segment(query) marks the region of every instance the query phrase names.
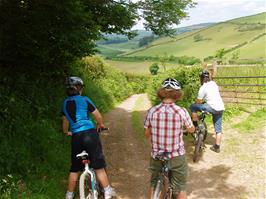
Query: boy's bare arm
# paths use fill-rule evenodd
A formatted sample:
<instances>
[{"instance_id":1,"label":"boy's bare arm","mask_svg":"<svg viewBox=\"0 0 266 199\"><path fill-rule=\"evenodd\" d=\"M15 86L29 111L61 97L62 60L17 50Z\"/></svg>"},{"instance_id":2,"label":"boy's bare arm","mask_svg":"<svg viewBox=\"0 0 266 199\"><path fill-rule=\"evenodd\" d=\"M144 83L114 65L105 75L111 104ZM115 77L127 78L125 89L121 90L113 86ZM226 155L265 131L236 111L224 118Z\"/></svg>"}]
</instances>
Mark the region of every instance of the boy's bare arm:
<instances>
[{"instance_id":1,"label":"boy's bare arm","mask_svg":"<svg viewBox=\"0 0 266 199\"><path fill-rule=\"evenodd\" d=\"M66 135L72 135L71 131L70 133L69 130L69 123L64 115L63 117L62 115L62 125L63 133Z\"/></svg>"},{"instance_id":2,"label":"boy's bare arm","mask_svg":"<svg viewBox=\"0 0 266 199\"><path fill-rule=\"evenodd\" d=\"M101 114L98 110L97 108L94 112L91 113L94 115L94 116L97 123L97 129L100 128L104 128L105 127L103 121L102 115Z\"/></svg>"},{"instance_id":3,"label":"boy's bare arm","mask_svg":"<svg viewBox=\"0 0 266 199\"><path fill-rule=\"evenodd\" d=\"M150 129L151 128L145 128L144 130L144 134L147 139L149 138L151 134Z\"/></svg>"},{"instance_id":4,"label":"boy's bare arm","mask_svg":"<svg viewBox=\"0 0 266 199\"><path fill-rule=\"evenodd\" d=\"M186 132L193 133L195 132L195 127L193 125L192 127L185 129L188 131Z\"/></svg>"}]
</instances>

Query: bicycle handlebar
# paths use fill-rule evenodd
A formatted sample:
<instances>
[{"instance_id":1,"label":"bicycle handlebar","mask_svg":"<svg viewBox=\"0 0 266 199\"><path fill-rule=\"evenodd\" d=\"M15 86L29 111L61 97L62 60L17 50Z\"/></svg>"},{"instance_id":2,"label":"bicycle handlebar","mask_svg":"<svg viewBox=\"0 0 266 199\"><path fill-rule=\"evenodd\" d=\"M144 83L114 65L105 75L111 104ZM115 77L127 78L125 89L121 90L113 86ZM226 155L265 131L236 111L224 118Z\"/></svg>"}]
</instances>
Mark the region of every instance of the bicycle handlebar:
<instances>
[{"instance_id":1,"label":"bicycle handlebar","mask_svg":"<svg viewBox=\"0 0 266 199\"><path fill-rule=\"evenodd\" d=\"M101 128L97 129L97 132L100 133L103 131L109 131L109 128L107 127L103 127L105 128Z\"/></svg>"}]
</instances>

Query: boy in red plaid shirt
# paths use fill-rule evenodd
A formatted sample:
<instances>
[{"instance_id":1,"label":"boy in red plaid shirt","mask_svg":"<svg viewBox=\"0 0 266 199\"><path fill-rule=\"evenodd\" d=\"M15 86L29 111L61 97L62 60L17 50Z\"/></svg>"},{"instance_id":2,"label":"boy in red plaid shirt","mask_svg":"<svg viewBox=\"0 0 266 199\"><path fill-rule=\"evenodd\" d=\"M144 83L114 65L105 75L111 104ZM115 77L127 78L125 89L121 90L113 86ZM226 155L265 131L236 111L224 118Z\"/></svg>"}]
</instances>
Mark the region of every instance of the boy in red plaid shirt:
<instances>
[{"instance_id":1,"label":"boy in red plaid shirt","mask_svg":"<svg viewBox=\"0 0 266 199\"><path fill-rule=\"evenodd\" d=\"M158 175L162 165L160 160L156 160L156 156L163 153L168 155L169 160L169 164L171 171L171 177L170 182L176 199L186 199L186 187L187 167L187 163L185 157L185 151L183 139L183 129L185 128L187 132L194 133L195 129L192 122L189 114L186 109L178 106L174 103L181 98L182 94L180 85L178 81L172 78L168 78L163 82L162 87L158 90L157 95L161 100L160 104L153 107L148 111L144 124L146 138L150 138L152 150L150 163L151 179L151 186L150 197L152 198L155 186L158 179Z\"/></svg>"}]
</instances>

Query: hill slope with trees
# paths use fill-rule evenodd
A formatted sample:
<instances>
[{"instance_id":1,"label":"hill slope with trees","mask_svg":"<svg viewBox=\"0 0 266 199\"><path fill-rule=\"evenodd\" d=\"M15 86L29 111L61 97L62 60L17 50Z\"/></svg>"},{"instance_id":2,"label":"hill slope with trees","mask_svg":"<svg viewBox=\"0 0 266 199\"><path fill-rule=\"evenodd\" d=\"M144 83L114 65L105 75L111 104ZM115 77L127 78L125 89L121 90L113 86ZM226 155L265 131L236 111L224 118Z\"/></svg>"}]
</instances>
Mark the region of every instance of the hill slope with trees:
<instances>
[{"instance_id":1,"label":"hill slope with trees","mask_svg":"<svg viewBox=\"0 0 266 199\"><path fill-rule=\"evenodd\" d=\"M266 23L265 21L266 13L261 13L256 15L245 17L219 23L206 28L179 35L173 38L163 38L151 43L148 47L124 54L125 57L154 57L166 54L178 57L186 55L187 56L193 56L201 59L202 60L214 57L217 51L221 49L225 49L225 54L229 54L224 56L229 60L232 59L232 53L238 52L240 60L249 59L254 61L264 59L266 58L265 45L265 37ZM246 53L248 48L256 51L250 54Z\"/></svg>"}]
</instances>

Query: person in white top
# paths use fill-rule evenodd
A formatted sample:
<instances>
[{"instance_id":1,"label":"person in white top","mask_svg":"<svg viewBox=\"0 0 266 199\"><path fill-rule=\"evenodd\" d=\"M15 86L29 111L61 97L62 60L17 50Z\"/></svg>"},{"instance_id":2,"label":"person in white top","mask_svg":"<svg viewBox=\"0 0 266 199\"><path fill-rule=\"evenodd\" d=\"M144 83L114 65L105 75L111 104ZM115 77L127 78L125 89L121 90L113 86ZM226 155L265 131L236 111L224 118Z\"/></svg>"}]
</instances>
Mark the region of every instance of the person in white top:
<instances>
[{"instance_id":1,"label":"person in white top","mask_svg":"<svg viewBox=\"0 0 266 199\"><path fill-rule=\"evenodd\" d=\"M218 153L220 152L220 147L222 135L222 115L224 110L225 110L223 101L219 92L219 90L218 86L215 82L210 79L210 75L208 71L207 70L203 70L200 74L201 85L202 85L199 90L197 98L194 103L190 107L192 114L192 118L194 126L197 127L198 116L197 113L199 111L206 111L212 114L214 127L215 129L216 135L216 139L215 143L210 149Z\"/></svg>"}]
</instances>

